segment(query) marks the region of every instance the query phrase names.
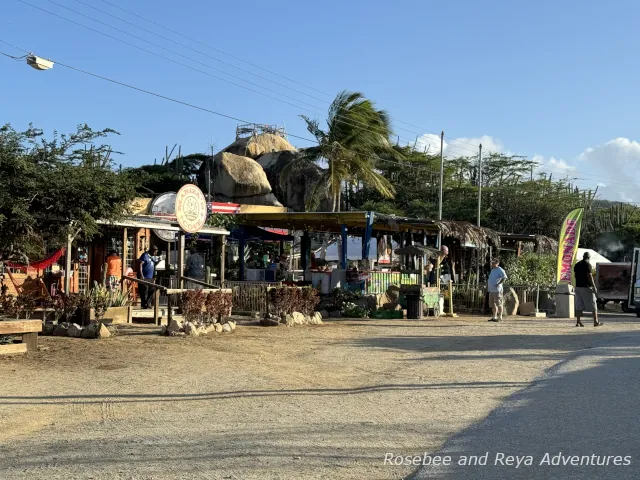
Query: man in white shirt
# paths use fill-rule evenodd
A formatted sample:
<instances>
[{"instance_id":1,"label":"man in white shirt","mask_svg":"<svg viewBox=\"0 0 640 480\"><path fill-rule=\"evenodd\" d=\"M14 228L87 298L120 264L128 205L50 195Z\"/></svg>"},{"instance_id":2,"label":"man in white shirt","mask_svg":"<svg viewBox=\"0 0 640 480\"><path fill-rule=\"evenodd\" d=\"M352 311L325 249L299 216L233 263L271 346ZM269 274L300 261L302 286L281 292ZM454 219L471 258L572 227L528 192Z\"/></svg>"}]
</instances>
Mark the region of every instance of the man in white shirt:
<instances>
[{"instance_id":1,"label":"man in white shirt","mask_svg":"<svg viewBox=\"0 0 640 480\"><path fill-rule=\"evenodd\" d=\"M499 259L495 258L491 262L492 269L489 276L488 281L489 302L492 308L493 316L488 322L498 322L502 320L503 312L503 284L507 277L506 273L499 265Z\"/></svg>"}]
</instances>

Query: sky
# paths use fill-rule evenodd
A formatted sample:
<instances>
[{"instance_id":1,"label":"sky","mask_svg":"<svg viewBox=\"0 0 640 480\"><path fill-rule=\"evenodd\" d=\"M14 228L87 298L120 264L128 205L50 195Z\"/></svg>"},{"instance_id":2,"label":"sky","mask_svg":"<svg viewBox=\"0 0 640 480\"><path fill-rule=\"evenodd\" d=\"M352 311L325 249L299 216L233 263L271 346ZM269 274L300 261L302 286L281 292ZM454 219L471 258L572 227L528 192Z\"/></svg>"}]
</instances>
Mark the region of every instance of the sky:
<instances>
[{"instance_id":1,"label":"sky","mask_svg":"<svg viewBox=\"0 0 640 480\"><path fill-rule=\"evenodd\" d=\"M300 147L310 145L301 114L324 120L329 103L340 90L361 91L391 115L400 142L439 152L439 133L445 130L446 156L475 155L480 142L485 153L496 151L522 155L541 163L540 170L558 177L570 176L580 187L597 189L603 198L640 203L640 130L634 114L640 110L640 63L636 62L640 35L635 22L640 14L640 2L631 0L593 1L434 1L328 0L317 2L285 0L273 3L254 0L235 2L140 0L3 0L0 9L0 39L24 50L0 43L0 52L20 56L29 51L58 62L51 71L38 71L0 55L0 123L10 123L19 130L31 123L47 132L72 132L77 124L88 123L93 129L113 128L121 134L108 140L120 154L115 161L129 167L162 159L166 146L180 145L183 154L219 150L235 140L235 127L244 121L285 126L291 142ZM227 118L172 102L66 68L62 64L234 118Z\"/></svg>"}]
</instances>

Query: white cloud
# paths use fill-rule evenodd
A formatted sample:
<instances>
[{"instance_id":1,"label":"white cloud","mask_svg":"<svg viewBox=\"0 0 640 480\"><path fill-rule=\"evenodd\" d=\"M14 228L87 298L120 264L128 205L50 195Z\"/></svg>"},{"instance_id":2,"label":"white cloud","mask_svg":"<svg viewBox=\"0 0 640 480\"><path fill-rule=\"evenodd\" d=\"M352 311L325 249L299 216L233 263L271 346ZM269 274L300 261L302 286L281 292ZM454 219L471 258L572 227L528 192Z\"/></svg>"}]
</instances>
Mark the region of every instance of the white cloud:
<instances>
[{"instance_id":1,"label":"white cloud","mask_svg":"<svg viewBox=\"0 0 640 480\"><path fill-rule=\"evenodd\" d=\"M492 152L503 152L504 147L499 140L487 135L479 137L461 137L444 141L443 145L445 155L449 157L472 156L477 155L479 149L479 145L482 144L484 154L488 154ZM426 151L432 154L436 154L440 152L440 136L433 134L423 134L418 139L416 143L416 150L421 151Z\"/></svg>"},{"instance_id":2,"label":"white cloud","mask_svg":"<svg viewBox=\"0 0 640 480\"><path fill-rule=\"evenodd\" d=\"M599 190L604 198L636 203L640 202L640 142L620 137L609 141L599 146L586 148L578 157L579 163L579 172L585 172L585 176L593 180L592 184L598 182Z\"/></svg>"},{"instance_id":3,"label":"white cloud","mask_svg":"<svg viewBox=\"0 0 640 480\"><path fill-rule=\"evenodd\" d=\"M551 157L547 163L547 164L551 170L560 171L566 172L576 170L576 166L568 164L565 160L559 159L554 158L556 157Z\"/></svg>"}]
</instances>

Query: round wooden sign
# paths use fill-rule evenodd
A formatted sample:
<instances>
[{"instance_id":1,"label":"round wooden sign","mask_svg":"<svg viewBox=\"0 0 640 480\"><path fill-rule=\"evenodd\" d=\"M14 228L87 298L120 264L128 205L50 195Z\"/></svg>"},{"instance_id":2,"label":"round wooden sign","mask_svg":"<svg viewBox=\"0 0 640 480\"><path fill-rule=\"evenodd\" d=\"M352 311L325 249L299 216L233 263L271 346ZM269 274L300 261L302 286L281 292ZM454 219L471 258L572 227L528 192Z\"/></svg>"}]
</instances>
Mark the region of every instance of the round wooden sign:
<instances>
[{"instance_id":1,"label":"round wooden sign","mask_svg":"<svg viewBox=\"0 0 640 480\"><path fill-rule=\"evenodd\" d=\"M175 205L176 218L182 230L188 233L197 233L204 225L207 218L207 204L203 192L195 185L189 184L182 187L177 193Z\"/></svg>"}]
</instances>

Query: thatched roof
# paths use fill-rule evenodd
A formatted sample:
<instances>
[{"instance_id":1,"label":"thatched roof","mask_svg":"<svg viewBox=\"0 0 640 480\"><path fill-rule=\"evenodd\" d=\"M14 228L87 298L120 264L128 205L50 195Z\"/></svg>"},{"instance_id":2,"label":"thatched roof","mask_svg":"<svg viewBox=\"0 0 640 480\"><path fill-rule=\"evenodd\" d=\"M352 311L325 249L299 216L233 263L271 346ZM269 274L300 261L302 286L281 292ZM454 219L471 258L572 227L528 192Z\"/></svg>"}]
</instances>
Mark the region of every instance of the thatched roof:
<instances>
[{"instance_id":1,"label":"thatched roof","mask_svg":"<svg viewBox=\"0 0 640 480\"><path fill-rule=\"evenodd\" d=\"M536 235L535 237L537 245L538 251L540 253L557 253L558 249L558 240L542 235Z\"/></svg>"},{"instance_id":2,"label":"thatched roof","mask_svg":"<svg viewBox=\"0 0 640 480\"><path fill-rule=\"evenodd\" d=\"M454 221L447 221L444 220L435 222L440 228L443 237L454 237L462 243L470 242L478 246L485 245L490 242L496 247L500 247L501 243L499 233L489 228L479 227L468 222Z\"/></svg>"}]
</instances>

